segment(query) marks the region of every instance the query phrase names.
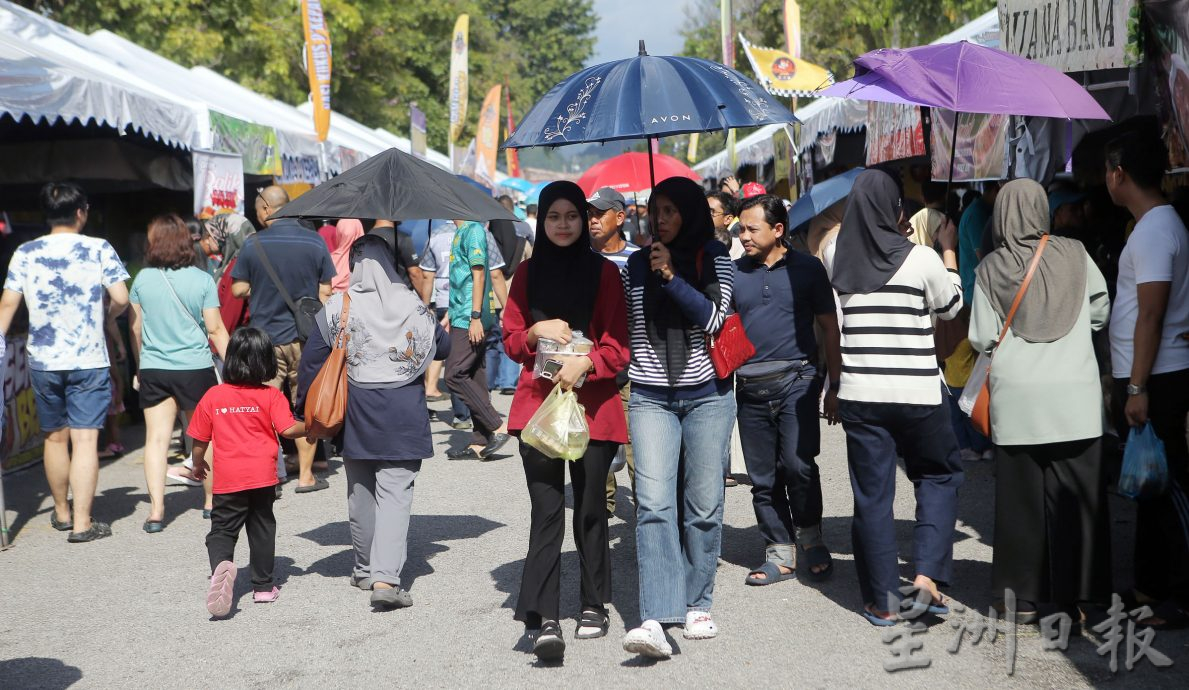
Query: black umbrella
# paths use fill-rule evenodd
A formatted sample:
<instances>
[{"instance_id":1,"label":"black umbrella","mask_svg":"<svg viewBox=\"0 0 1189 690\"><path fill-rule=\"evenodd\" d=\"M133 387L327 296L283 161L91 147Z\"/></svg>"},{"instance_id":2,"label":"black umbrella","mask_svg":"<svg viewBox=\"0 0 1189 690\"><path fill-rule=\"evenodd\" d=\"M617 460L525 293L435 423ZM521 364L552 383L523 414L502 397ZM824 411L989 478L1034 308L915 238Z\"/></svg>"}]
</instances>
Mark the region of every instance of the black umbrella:
<instances>
[{"instance_id":1,"label":"black umbrella","mask_svg":"<svg viewBox=\"0 0 1189 690\"><path fill-rule=\"evenodd\" d=\"M273 218L293 217L304 218L349 218L399 220L433 218L483 221L499 219L515 220L516 216L492 198L448 172L432 164L393 148L369 159L338 176L322 183L284 206Z\"/></svg>"}]
</instances>

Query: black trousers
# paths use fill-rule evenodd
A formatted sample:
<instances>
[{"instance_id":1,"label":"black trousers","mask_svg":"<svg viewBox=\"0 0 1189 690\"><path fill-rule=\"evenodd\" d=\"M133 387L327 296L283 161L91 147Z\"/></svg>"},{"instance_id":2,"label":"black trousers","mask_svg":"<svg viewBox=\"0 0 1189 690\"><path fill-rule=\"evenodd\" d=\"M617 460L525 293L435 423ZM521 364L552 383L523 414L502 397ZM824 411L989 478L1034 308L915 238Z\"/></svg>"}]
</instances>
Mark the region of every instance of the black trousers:
<instances>
[{"instance_id":1,"label":"black trousers","mask_svg":"<svg viewBox=\"0 0 1189 690\"><path fill-rule=\"evenodd\" d=\"M1082 602L1108 604L1111 590L1110 526L1100 439L1027 446L996 446L996 493L993 570L993 589L995 598L1003 597L1006 589L1011 589L1018 599L1036 603L1055 603L1066 607Z\"/></svg>"},{"instance_id":2,"label":"black trousers","mask_svg":"<svg viewBox=\"0 0 1189 690\"><path fill-rule=\"evenodd\" d=\"M214 495L210 531L205 539L212 572L221 561L234 561L234 552L240 531L246 524L250 553L251 578L254 591L265 592L273 588L276 524L273 509L275 490L272 486L231 493Z\"/></svg>"},{"instance_id":3,"label":"black trousers","mask_svg":"<svg viewBox=\"0 0 1189 690\"><path fill-rule=\"evenodd\" d=\"M605 604L611 600L611 579L605 487L610 466L618 450L618 443L591 441L584 458L571 462L550 458L521 441L520 448L531 505L529 548L525 561L515 618L531 628L539 627L541 620L559 620L561 551L564 534L565 472L569 465L574 502L573 533L580 564L580 601L582 609L593 609L606 613Z\"/></svg>"},{"instance_id":4,"label":"black trousers","mask_svg":"<svg viewBox=\"0 0 1189 690\"><path fill-rule=\"evenodd\" d=\"M466 328L452 327L450 331L451 350L444 364L444 376L448 389L462 400L471 413L474 428L472 444L483 445L489 442L495 430L502 426L503 420L492 405L487 384L485 362L486 344L472 345Z\"/></svg>"},{"instance_id":5,"label":"black trousers","mask_svg":"<svg viewBox=\"0 0 1189 690\"><path fill-rule=\"evenodd\" d=\"M1181 606L1189 606L1189 477L1189 448L1186 437L1186 416L1189 411L1189 370L1151 375L1148 380L1149 418L1156 434L1164 443L1170 479L1170 488L1164 495L1137 502L1137 513L1134 566L1135 572L1135 588L1144 594L1161 601L1173 599ZM1129 428L1124 415L1127 379L1114 379L1112 400L1116 427L1125 438Z\"/></svg>"}]
</instances>

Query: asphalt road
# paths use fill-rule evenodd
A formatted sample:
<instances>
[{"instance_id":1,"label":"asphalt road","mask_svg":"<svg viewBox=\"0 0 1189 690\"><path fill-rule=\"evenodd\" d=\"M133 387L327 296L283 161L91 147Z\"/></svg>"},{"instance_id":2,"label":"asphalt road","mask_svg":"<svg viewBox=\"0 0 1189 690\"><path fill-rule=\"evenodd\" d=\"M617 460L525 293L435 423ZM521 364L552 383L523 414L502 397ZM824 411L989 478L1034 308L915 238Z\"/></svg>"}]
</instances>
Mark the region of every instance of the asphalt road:
<instances>
[{"instance_id":1,"label":"asphalt road","mask_svg":"<svg viewBox=\"0 0 1189 690\"><path fill-rule=\"evenodd\" d=\"M347 585L351 562L342 467L332 461L329 491L297 496L288 488L278 505L277 571L283 594L275 604L252 604L246 569L240 571L232 617L213 622L203 608L208 575L199 489L169 488L166 531L150 536L139 529L147 511L140 450L102 467L95 516L113 524L114 537L76 546L48 526L51 507L40 466L4 478L15 547L0 554L0 688L50 687L261 688L455 687L481 684L493 687L637 687L676 683L697 687L876 687L938 685L953 687L1188 687L1189 683L1189 632L1159 632L1152 645L1175 662L1161 671L1142 659L1130 673L1124 669L1126 641L1119 647L1118 674L1095 650L1105 639L1096 633L1071 639L1067 652L1043 651L1035 627L1018 630L1014 674L1007 675L1008 636L974 645L968 636L955 655L947 651L962 621L976 623L995 598L990 590L993 524L993 480L989 464L971 465L962 492L952 596L968 613L928 619L928 631L911 638L924 644L912 657L930 660L928 668L887 672L893 646L857 614L860 604L850 541L851 499L841 430L825 432L821 462L825 500L824 531L837 563L834 578L821 585L791 581L758 588L743 585L747 570L763 558L747 486L728 489L722 556L713 612L721 634L709 642L674 639L676 655L669 661L648 662L622 652L621 634L639 621L633 515L625 488L611 526L614 593L610 636L583 642L572 639L577 612L577 557L570 543L563 554L563 628L569 645L563 666L538 666L512 612L527 543L528 500L515 450L486 463L446 461L444 452L463 436L435 422L436 458L426 461L417 485L404 583L416 602L411 609L373 613L366 594ZM1112 501L1118 590L1126 587L1133 513L1126 500ZM912 488L901 472L895 513L902 554L911 553ZM246 562L246 538L241 540L240 561ZM510 398L497 396L496 404L505 410Z\"/></svg>"}]
</instances>

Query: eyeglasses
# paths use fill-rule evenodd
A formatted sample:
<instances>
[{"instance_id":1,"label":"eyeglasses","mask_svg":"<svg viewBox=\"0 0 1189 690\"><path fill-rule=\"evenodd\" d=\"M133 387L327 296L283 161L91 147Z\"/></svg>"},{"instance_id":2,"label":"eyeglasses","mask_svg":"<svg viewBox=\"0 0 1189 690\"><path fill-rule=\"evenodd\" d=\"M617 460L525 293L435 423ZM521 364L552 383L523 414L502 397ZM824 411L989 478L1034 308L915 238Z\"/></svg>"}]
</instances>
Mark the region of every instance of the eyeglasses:
<instances>
[{"instance_id":1,"label":"eyeglasses","mask_svg":"<svg viewBox=\"0 0 1189 690\"><path fill-rule=\"evenodd\" d=\"M711 209L709 213L713 216L724 216L728 214L726 212L721 210Z\"/></svg>"}]
</instances>

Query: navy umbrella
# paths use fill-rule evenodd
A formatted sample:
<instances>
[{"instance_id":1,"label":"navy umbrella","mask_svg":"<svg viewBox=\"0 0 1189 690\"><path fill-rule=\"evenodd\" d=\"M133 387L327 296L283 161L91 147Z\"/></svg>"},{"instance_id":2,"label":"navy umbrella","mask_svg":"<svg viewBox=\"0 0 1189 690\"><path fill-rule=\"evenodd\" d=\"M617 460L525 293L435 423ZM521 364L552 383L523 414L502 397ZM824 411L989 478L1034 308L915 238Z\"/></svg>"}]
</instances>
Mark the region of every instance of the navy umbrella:
<instances>
[{"instance_id":1,"label":"navy umbrella","mask_svg":"<svg viewBox=\"0 0 1189 690\"><path fill-rule=\"evenodd\" d=\"M719 63L697 58L648 55L641 40L639 55L634 58L606 63L579 71L555 86L521 119L519 127L504 143L504 148L522 148L633 139L650 139L681 134L796 122L793 113L744 75Z\"/></svg>"},{"instance_id":2,"label":"navy umbrella","mask_svg":"<svg viewBox=\"0 0 1189 690\"><path fill-rule=\"evenodd\" d=\"M801 196L793 205L789 212L788 223L788 228L795 228L807 222L827 209L848 196L853 186L855 178L865 169L860 167L851 170L814 185Z\"/></svg>"}]
</instances>

